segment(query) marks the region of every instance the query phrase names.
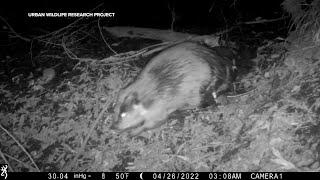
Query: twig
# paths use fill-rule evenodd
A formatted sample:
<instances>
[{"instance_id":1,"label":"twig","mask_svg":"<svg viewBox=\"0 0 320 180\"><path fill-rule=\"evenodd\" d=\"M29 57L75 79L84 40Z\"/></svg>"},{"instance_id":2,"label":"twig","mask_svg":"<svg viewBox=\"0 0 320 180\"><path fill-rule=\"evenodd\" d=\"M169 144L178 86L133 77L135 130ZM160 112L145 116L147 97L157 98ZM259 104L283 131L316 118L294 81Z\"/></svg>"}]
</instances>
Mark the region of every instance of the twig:
<instances>
[{"instance_id":1,"label":"twig","mask_svg":"<svg viewBox=\"0 0 320 180\"><path fill-rule=\"evenodd\" d=\"M0 148L0 155L1 157L8 166L9 167L9 171L14 172L8 161L2 152Z\"/></svg>"},{"instance_id":2,"label":"twig","mask_svg":"<svg viewBox=\"0 0 320 180\"><path fill-rule=\"evenodd\" d=\"M101 29L100 22L100 18L99 16L98 23L98 28L101 36L104 42L107 46L114 54L119 54L109 45L110 44L106 42L108 41L106 41Z\"/></svg>"},{"instance_id":3,"label":"twig","mask_svg":"<svg viewBox=\"0 0 320 180\"><path fill-rule=\"evenodd\" d=\"M67 29L83 19L84 18L86 17L82 17L78 19L66 26L56 31L52 32L48 34L42 35L35 38L35 39L39 40L37 39L40 39L53 35L57 34L66 29ZM90 12L92 12L104 4L102 3L100 4L91 10Z\"/></svg>"},{"instance_id":4,"label":"twig","mask_svg":"<svg viewBox=\"0 0 320 180\"><path fill-rule=\"evenodd\" d=\"M17 144L28 157L35 167L38 172L40 172L40 170L34 161L31 156L26 150L13 135L8 131L0 124L0 128L4 131L5 131L5 133L11 137Z\"/></svg>"},{"instance_id":5,"label":"twig","mask_svg":"<svg viewBox=\"0 0 320 180\"><path fill-rule=\"evenodd\" d=\"M287 16L283 17L274 19L268 19L270 20L264 19L254 21L242 22L241 22L236 25L247 24L245 25L254 24L266 23L273 22L285 19L289 16Z\"/></svg>"},{"instance_id":6,"label":"twig","mask_svg":"<svg viewBox=\"0 0 320 180\"><path fill-rule=\"evenodd\" d=\"M212 10L215 5L215 1L212 1L212 3L208 11L210 14Z\"/></svg>"},{"instance_id":7,"label":"twig","mask_svg":"<svg viewBox=\"0 0 320 180\"><path fill-rule=\"evenodd\" d=\"M14 157L4 153L4 156L8 156L7 157L18 162L24 166L28 168L33 170L34 171L37 169L35 168L24 162L23 162L20 160Z\"/></svg>"},{"instance_id":8,"label":"twig","mask_svg":"<svg viewBox=\"0 0 320 180\"><path fill-rule=\"evenodd\" d=\"M88 58L78 58L72 51L67 48L65 43L63 39L62 41L62 44L61 45L65 51L67 55L70 59L77 60L78 60L82 62L88 62L92 61L90 62L96 61L96 59Z\"/></svg>"},{"instance_id":9,"label":"twig","mask_svg":"<svg viewBox=\"0 0 320 180\"><path fill-rule=\"evenodd\" d=\"M10 25L1 15L0 18L7 26L12 33L16 35L16 37L17 37L25 41L30 42L31 40L31 39L24 37L18 34Z\"/></svg>"},{"instance_id":10,"label":"twig","mask_svg":"<svg viewBox=\"0 0 320 180\"><path fill-rule=\"evenodd\" d=\"M161 45L165 45L172 44L169 42L164 42L162 43L161 43L149 46L137 51L131 51L123 53L118 54L114 56L111 56L107 58L105 58L99 61L100 62L107 63L103 65L112 65L127 62L132 61L132 59L130 59L138 56L144 54L144 56L148 55L161 50L168 46L163 46ZM157 46L162 46L154 49L147 52L147 49L154 47L156 47ZM127 56L125 55L130 53L134 52L135 52L135 54ZM126 57L121 57L121 56L125 56ZM117 62L114 62L115 61Z\"/></svg>"},{"instance_id":11,"label":"twig","mask_svg":"<svg viewBox=\"0 0 320 180\"><path fill-rule=\"evenodd\" d=\"M173 3L172 8L168 2L168 7L171 13L171 19L172 17L171 26L171 31L174 31L174 24L176 20L176 17L174 4Z\"/></svg>"},{"instance_id":12,"label":"twig","mask_svg":"<svg viewBox=\"0 0 320 180\"><path fill-rule=\"evenodd\" d=\"M255 88L252 89L246 92L240 94L234 95L227 95L228 98L232 98L246 95L250 93L255 90L257 89Z\"/></svg>"},{"instance_id":13,"label":"twig","mask_svg":"<svg viewBox=\"0 0 320 180\"><path fill-rule=\"evenodd\" d=\"M30 53L30 59L33 67L35 67L35 65L33 59L33 55L32 51L33 45L33 39L30 44L30 51L29 49Z\"/></svg>"}]
</instances>

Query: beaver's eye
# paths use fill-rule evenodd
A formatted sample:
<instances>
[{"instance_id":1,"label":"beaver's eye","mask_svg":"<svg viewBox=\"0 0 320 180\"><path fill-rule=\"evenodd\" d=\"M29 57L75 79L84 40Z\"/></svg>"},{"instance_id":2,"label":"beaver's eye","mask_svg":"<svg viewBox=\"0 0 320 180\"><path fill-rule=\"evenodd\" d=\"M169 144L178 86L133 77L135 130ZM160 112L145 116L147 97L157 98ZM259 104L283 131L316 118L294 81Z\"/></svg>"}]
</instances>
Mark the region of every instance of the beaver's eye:
<instances>
[{"instance_id":1,"label":"beaver's eye","mask_svg":"<svg viewBox=\"0 0 320 180\"><path fill-rule=\"evenodd\" d=\"M215 100L217 97L217 96L216 92L212 92L212 95Z\"/></svg>"},{"instance_id":2,"label":"beaver's eye","mask_svg":"<svg viewBox=\"0 0 320 180\"><path fill-rule=\"evenodd\" d=\"M123 118L128 114L124 113L122 113L120 114L121 118Z\"/></svg>"}]
</instances>

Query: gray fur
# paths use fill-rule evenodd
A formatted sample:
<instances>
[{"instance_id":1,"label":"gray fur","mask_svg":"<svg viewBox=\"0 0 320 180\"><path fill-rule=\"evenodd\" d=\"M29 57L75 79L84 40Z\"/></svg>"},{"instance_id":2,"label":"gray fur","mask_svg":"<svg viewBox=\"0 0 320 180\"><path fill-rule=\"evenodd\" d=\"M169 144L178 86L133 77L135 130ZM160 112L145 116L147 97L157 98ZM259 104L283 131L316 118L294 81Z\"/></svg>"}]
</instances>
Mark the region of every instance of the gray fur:
<instances>
[{"instance_id":1,"label":"gray fur","mask_svg":"<svg viewBox=\"0 0 320 180\"><path fill-rule=\"evenodd\" d=\"M219 55L219 48L214 50L194 42L184 42L169 48L160 53L152 59L150 61L133 82L119 92L117 103L115 110L117 117L112 127L123 131L130 130L130 135L137 135L147 129L155 128L164 122L170 114L178 110L182 110L186 108L194 108L205 104L209 106L211 99L208 102L208 95L211 96L212 92L222 92L229 88L232 74L232 62L229 57Z\"/></svg>"}]
</instances>

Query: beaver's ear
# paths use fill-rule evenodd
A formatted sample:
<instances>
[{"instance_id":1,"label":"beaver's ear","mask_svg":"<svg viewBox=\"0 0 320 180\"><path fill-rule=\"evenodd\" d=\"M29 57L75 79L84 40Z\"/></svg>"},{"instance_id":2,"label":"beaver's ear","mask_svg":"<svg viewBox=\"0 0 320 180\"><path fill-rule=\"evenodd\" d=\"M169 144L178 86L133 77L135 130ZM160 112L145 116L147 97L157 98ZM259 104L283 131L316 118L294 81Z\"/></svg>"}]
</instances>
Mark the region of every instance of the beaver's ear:
<instances>
[{"instance_id":1,"label":"beaver's ear","mask_svg":"<svg viewBox=\"0 0 320 180\"><path fill-rule=\"evenodd\" d=\"M136 92L132 92L134 93L130 93L127 97L124 98L124 104L128 105L130 106L139 104L139 102L140 102L138 98L138 93Z\"/></svg>"}]
</instances>

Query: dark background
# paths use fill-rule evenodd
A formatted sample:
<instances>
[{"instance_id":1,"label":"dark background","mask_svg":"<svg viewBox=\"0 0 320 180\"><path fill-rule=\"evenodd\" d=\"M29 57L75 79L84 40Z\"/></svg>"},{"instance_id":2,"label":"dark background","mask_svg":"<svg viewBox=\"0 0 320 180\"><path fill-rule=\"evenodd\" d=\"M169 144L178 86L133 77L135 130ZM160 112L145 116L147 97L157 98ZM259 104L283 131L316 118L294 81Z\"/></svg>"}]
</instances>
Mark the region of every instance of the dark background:
<instances>
[{"instance_id":1,"label":"dark background","mask_svg":"<svg viewBox=\"0 0 320 180\"><path fill-rule=\"evenodd\" d=\"M102 18L102 24L110 26L127 26L148 27L164 29L169 29L172 19L170 9L174 8L176 16L175 30L180 31L185 31L194 29L201 30L200 34L217 31L219 29L225 29L238 23L248 21L253 21L258 17L269 19L278 18L284 16L281 6L282 1L278 0L188 0L190 1L176 0L141 1L135 0L128 1L108 0L89 0L85 1L65 0L38 0L24 1L10 0L0 6L0 15L5 18L12 27L21 33L32 33L34 28L43 28L50 31L59 29L76 20L76 18L29 18L26 13L35 12L88 12L99 4L104 4L94 12L115 12L115 18ZM269 24L265 24L258 28L265 30L264 28L275 28L275 31L280 28ZM284 22L277 22L283 25Z\"/></svg>"}]
</instances>

